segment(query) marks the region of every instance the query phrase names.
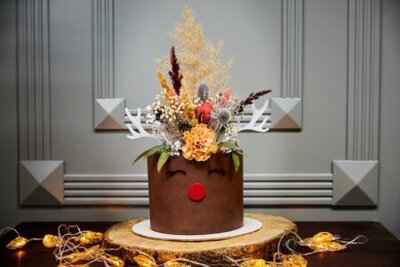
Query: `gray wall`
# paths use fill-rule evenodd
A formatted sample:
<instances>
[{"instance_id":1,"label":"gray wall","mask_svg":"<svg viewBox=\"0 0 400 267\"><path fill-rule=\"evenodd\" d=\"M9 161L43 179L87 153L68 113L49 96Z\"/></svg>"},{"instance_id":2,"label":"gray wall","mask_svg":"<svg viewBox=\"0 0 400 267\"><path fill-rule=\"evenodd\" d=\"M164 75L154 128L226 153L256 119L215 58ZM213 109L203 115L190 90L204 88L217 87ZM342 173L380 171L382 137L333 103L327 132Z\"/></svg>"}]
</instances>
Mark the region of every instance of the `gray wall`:
<instances>
[{"instance_id":1,"label":"gray wall","mask_svg":"<svg viewBox=\"0 0 400 267\"><path fill-rule=\"evenodd\" d=\"M397 139L400 134L399 118L400 113L396 102L399 98L400 40L400 3L396 1L344 1L313 0L297 1L191 1L187 2L195 11L207 37L213 41L224 40L224 61L234 56L235 62L228 84L242 97L257 89L273 88L273 97L302 97L302 129L297 131L273 131L265 134L243 133L240 142L249 155L244 165L248 182L268 182L281 176L298 178L304 188L314 176L323 178L331 195L322 199L332 203L332 186L333 160L373 160L379 162L379 184L376 205L341 207L332 204L316 205L315 199L299 198L300 205L285 205L271 196L260 197L246 207L248 211L278 214L297 220L367 220L380 221L396 235L400 236L400 214L396 205L400 200L399 158L400 150ZM124 98L128 108L144 107L151 102L158 87L155 72L154 58L167 53L171 43L168 33L181 16L182 1L65 1L59 0L13 1L1 1L1 73L1 148L0 200L1 216L0 227L17 224L22 221L47 220L69 221L74 220L121 220L147 213L147 207L140 200L121 198L122 205L107 206L109 199L100 199L99 206L87 200L68 199L59 206L31 205L20 200L20 188L24 187L18 171L19 160L63 160L64 185L82 180L85 175L95 179L107 176L125 181L133 178L144 179L145 167L143 162L133 167L129 164L134 156L151 145L151 141L133 142L126 139L124 131L98 131L94 129L95 98ZM365 39L376 41L369 45L356 44L358 31L352 32L352 23L357 20L360 6L375 13L369 21L367 15L359 21L369 26L374 36L366 35ZM358 83L363 88L370 88L361 102L357 102ZM285 22L295 26L292 21L300 23L300 28L285 27ZM359 126L351 121L354 117L364 122ZM301 75L288 74L288 67ZM376 57L364 56L368 51L375 53ZM365 66L358 76L356 66Z\"/></svg>"}]
</instances>

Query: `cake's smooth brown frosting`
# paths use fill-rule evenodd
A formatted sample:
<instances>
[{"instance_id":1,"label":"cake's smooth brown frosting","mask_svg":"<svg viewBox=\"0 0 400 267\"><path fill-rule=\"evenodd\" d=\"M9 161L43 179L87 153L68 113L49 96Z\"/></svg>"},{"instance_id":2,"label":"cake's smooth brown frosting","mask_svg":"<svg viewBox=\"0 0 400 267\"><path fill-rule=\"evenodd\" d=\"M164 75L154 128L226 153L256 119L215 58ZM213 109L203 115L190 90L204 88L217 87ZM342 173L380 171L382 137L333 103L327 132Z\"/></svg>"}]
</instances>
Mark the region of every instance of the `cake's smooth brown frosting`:
<instances>
[{"instance_id":1,"label":"cake's smooth brown frosting","mask_svg":"<svg viewBox=\"0 0 400 267\"><path fill-rule=\"evenodd\" d=\"M188 161L181 156L175 157L170 157L159 173L157 169L158 154L151 156L147 159L149 184L150 210L150 221L152 229L159 232L173 234L206 234L222 232L237 229L243 225L243 166L242 157L239 170L235 172L230 154L216 153L208 160L204 162ZM205 190L205 197L198 201L192 200L188 191L193 184L201 184Z\"/></svg>"}]
</instances>

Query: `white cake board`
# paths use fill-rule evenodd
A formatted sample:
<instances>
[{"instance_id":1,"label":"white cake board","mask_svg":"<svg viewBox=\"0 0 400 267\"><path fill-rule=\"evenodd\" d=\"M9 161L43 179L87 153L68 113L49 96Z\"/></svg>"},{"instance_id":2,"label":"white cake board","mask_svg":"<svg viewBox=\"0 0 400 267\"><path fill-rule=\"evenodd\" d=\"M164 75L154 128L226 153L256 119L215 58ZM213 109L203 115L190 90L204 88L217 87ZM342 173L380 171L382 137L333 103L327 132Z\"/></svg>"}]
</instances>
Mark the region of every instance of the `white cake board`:
<instances>
[{"instance_id":1,"label":"white cake board","mask_svg":"<svg viewBox=\"0 0 400 267\"><path fill-rule=\"evenodd\" d=\"M150 220L145 220L135 224L132 227L132 231L136 234L145 237L155 239L165 240L184 241L203 241L218 240L227 239L235 237L257 231L262 227L262 223L256 219L244 217L244 223L242 227L231 231L224 232L211 234L197 235L181 235L169 234L157 232L151 229L150 224Z\"/></svg>"}]
</instances>

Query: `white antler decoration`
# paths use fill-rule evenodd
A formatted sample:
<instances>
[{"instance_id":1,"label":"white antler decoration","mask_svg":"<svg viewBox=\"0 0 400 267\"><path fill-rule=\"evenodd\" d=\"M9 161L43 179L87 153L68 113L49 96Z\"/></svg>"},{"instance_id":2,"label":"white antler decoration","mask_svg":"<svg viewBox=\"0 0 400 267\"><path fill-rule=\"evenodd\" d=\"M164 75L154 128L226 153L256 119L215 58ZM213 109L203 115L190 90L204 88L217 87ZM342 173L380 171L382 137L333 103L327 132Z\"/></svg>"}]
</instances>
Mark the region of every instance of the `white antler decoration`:
<instances>
[{"instance_id":1,"label":"white antler decoration","mask_svg":"<svg viewBox=\"0 0 400 267\"><path fill-rule=\"evenodd\" d=\"M126 109L125 107L125 112L132 124L125 124L126 126L129 130L131 134L129 135L128 133L127 138L132 139L136 139L144 137L147 137L159 140L158 137L145 131L143 127L142 128L141 117L141 110L139 107L137 110L137 114L134 118L127 107ZM137 131L136 132L132 126L133 125L134 125Z\"/></svg>"},{"instance_id":2,"label":"white antler decoration","mask_svg":"<svg viewBox=\"0 0 400 267\"><path fill-rule=\"evenodd\" d=\"M271 117L269 116L265 116L265 118L258 124L257 125L257 120L259 120L262 116L264 112L268 108L269 104L269 99L267 99L261 109L257 109L253 103L251 107L252 107L252 116L250 122L246 124L243 126L238 125L238 132L244 131L247 130L259 132L266 132L269 130L270 124L267 123L267 120Z\"/></svg>"}]
</instances>

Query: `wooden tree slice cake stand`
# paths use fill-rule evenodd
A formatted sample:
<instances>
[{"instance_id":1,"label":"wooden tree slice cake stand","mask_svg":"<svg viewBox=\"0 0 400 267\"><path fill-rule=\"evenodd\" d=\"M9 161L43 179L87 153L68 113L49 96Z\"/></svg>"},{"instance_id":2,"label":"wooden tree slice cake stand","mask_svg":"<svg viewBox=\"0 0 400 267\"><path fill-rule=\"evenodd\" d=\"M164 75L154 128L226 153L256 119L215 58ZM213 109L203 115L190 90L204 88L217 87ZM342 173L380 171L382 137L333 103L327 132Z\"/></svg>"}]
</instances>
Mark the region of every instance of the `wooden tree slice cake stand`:
<instances>
[{"instance_id":1,"label":"wooden tree slice cake stand","mask_svg":"<svg viewBox=\"0 0 400 267\"><path fill-rule=\"evenodd\" d=\"M232 266L232 262L227 259L228 256L233 259L252 258L266 259L273 255L277 248L277 245L281 236L291 231L296 231L296 225L291 221L283 217L270 215L250 213L245 213L245 217L253 218L261 222L263 225L258 231L224 240L193 242L159 240L142 237L132 232L132 226L137 223L148 218L137 218L122 222L112 226L104 233L104 246L108 248L119 248L109 252L129 262L134 262L133 258L142 252L152 256L160 264L173 259L182 258L212 266Z\"/></svg>"}]
</instances>

